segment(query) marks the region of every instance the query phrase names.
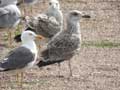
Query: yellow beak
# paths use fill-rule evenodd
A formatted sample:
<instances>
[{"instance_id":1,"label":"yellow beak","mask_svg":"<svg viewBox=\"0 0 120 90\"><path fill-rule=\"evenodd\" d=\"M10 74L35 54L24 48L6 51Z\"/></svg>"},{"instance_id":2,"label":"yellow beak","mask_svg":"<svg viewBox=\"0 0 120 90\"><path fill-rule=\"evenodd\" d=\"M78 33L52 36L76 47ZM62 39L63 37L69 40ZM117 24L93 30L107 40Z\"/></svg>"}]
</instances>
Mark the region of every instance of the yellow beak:
<instances>
[{"instance_id":1,"label":"yellow beak","mask_svg":"<svg viewBox=\"0 0 120 90\"><path fill-rule=\"evenodd\" d=\"M45 39L43 36L39 35L38 35L34 38L39 39Z\"/></svg>"}]
</instances>

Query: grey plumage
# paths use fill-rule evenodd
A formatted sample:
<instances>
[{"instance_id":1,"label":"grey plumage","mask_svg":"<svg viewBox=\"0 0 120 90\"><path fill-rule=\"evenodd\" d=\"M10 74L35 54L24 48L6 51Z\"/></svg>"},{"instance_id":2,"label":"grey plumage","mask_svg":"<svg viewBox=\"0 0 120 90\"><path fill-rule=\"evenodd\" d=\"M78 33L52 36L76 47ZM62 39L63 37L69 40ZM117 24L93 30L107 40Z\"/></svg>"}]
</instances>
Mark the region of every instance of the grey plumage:
<instances>
[{"instance_id":1,"label":"grey plumage","mask_svg":"<svg viewBox=\"0 0 120 90\"><path fill-rule=\"evenodd\" d=\"M17 2L17 0L0 0L0 7L2 7L6 6L10 4L16 4Z\"/></svg>"},{"instance_id":2,"label":"grey plumage","mask_svg":"<svg viewBox=\"0 0 120 90\"><path fill-rule=\"evenodd\" d=\"M49 3L49 7L46 13L45 14L49 17L54 17L58 23L58 24L62 25L63 23L63 16L62 12L60 8L60 4L58 0L50 0Z\"/></svg>"},{"instance_id":3,"label":"grey plumage","mask_svg":"<svg viewBox=\"0 0 120 90\"><path fill-rule=\"evenodd\" d=\"M52 4L49 4L49 7L47 11L43 14L39 14L31 18L27 19L26 18L27 24L27 28L32 28L32 30L38 34L42 35L47 38L50 39L56 34L62 30L63 28L63 14L61 10L60 11L60 6L58 0L51 0L48 2ZM20 35L17 35L14 37L15 41L19 42L21 41L20 39Z\"/></svg>"},{"instance_id":4,"label":"grey plumage","mask_svg":"<svg viewBox=\"0 0 120 90\"><path fill-rule=\"evenodd\" d=\"M19 82L18 76L19 78L19 73L21 74L20 77L21 75L20 84L21 88L22 86L23 70L23 69L28 68L29 68L33 67L36 63L37 56L38 52L35 42L35 39L40 38L38 39L43 39L43 37L39 35L37 35L33 32L28 30L29 31L23 31L21 36L22 44L21 46L15 49L8 54L0 63L0 72L11 71L17 71L18 75L17 73L17 79Z\"/></svg>"},{"instance_id":5,"label":"grey plumage","mask_svg":"<svg viewBox=\"0 0 120 90\"><path fill-rule=\"evenodd\" d=\"M36 33L40 34L47 38L51 38L52 37L62 29L63 23L63 15L61 10L60 9L59 3L58 0L51 0L48 2L52 4L49 4L49 7L46 13L42 14L40 14L36 16L29 20L28 25L32 27L36 30Z\"/></svg>"},{"instance_id":6,"label":"grey plumage","mask_svg":"<svg viewBox=\"0 0 120 90\"><path fill-rule=\"evenodd\" d=\"M37 52L38 53L36 45L34 40L37 38L42 39L43 37L39 35L37 35L33 32L28 30L29 31L23 31L21 38L22 42L22 45L19 47L10 52L2 61L4 62L0 62L0 70L1 72L4 71L14 70L21 69L28 67L30 68L31 67L35 64L37 56Z\"/></svg>"},{"instance_id":7,"label":"grey plumage","mask_svg":"<svg viewBox=\"0 0 120 90\"><path fill-rule=\"evenodd\" d=\"M41 54L42 61L41 59L40 61L37 65L40 67L56 63L58 62L58 63L63 61L66 60L70 60L80 48L81 42L81 35L79 25L79 21L82 16L82 15L79 11L75 10L74 10L70 12L67 17L68 17L67 20L67 29L65 30L63 30L55 35L48 44L47 50L46 48Z\"/></svg>"},{"instance_id":8,"label":"grey plumage","mask_svg":"<svg viewBox=\"0 0 120 90\"><path fill-rule=\"evenodd\" d=\"M16 7L17 0L8 0L10 1L6 0L1 0L0 9L0 28L10 28L14 27L20 22L21 14L21 13L17 6Z\"/></svg>"},{"instance_id":9,"label":"grey plumage","mask_svg":"<svg viewBox=\"0 0 120 90\"><path fill-rule=\"evenodd\" d=\"M59 70L60 68L60 63L66 60L70 61L69 62L70 75L71 77L72 75L72 70L70 60L73 59L71 58L77 54L80 49L81 43L81 39L80 24L79 22L80 18L89 18L91 17L87 15L83 15L80 11L74 10L70 12L67 17L67 29L65 30L63 30L59 32L49 41L46 49L41 52L41 56L40 60L37 65L39 67L41 67L53 64L58 63L59 67ZM61 76L60 74L60 69L59 71L59 76Z\"/></svg>"},{"instance_id":10,"label":"grey plumage","mask_svg":"<svg viewBox=\"0 0 120 90\"><path fill-rule=\"evenodd\" d=\"M35 54L34 54L28 49L24 47L20 47L18 48L17 48L9 53L8 56L6 56L4 60L2 60L4 61L0 63L0 68L2 68L2 70L0 70L1 71L6 71L20 69L27 67L27 64L33 61L34 61L35 57Z\"/></svg>"},{"instance_id":11,"label":"grey plumage","mask_svg":"<svg viewBox=\"0 0 120 90\"><path fill-rule=\"evenodd\" d=\"M1 30L2 32L3 28L7 28L5 29L4 30L8 31L7 30L9 31L7 32L9 36L8 38L9 40L9 44L7 45L11 46L12 42L11 44L12 40L11 36L12 34L11 28L15 28L19 23L21 19L21 12L20 11L16 5L17 4L17 0L0 0L1 1L0 4L0 32Z\"/></svg>"}]
</instances>

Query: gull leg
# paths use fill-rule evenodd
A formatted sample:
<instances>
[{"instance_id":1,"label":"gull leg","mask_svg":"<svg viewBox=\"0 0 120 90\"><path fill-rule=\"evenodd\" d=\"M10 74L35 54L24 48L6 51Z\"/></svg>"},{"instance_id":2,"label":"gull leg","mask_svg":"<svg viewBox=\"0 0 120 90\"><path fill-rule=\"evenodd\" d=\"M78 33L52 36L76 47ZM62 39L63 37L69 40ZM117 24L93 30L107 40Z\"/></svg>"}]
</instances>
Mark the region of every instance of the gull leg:
<instances>
[{"instance_id":1,"label":"gull leg","mask_svg":"<svg viewBox=\"0 0 120 90\"><path fill-rule=\"evenodd\" d=\"M24 4L24 15L25 17L27 13L26 12L26 8Z\"/></svg>"},{"instance_id":2,"label":"gull leg","mask_svg":"<svg viewBox=\"0 0 120 90\"><path fill-rule=\"evenodd\" d=\"M59 62L58 64L59 69L58 74L59 78L60 76L60 68L61 64Z\"/></svg>"},{"instance_id":3,"label":"gull leg","mask_svg":"<svg viewBox=\"0 0 120 90\"><path fill-rule=\"evenodd\" d=\"M59 71L58 72L58 76L59 78L63 78L64 76L60 74L61 69L60 66L61 68L61 63L58 63Z\"/></svg>"},{"instance_id":4,"label":"gull leg","mask_svg":"<svg viewBox=\"0 0 120 90\"><path fill-rule=\"evenodd\" d=\"M11 47L12 45L12 33L9 28L8 33L8 46Z\"/></svg>"},{"instance_id":5,"label":"gull leg","mask_svg":"<svg viewBox=\"0 0 120 90\"><path fill-rule=\"evenodd\" d=\"M16 74L16 80L19 87L19 73Z\"/></svg>"},{"instance_id":6,"label":"gull leg","mask_svg":"<svg viewBox=\"0 0 120 90\"><path fill-rule=\"evenodd\" d=\"M23 4L23 8L24 16L26 16L26 11L25 2L26 1L22 0Z\"/></svg>"},{"instance_id":7,"label":"gull leg","mask_svg":"<svg viewBox=\"0 0 120 90\"><path fill-rule=\"evenodd\" d=\"M38 49L38 53L40 53L41 45L39 45L41 44L37 45Z\"/></svg>"},{"instance_id":8,"label":"gull leg","mask_svg":"<svg viewBox=\"0 0 120 90\"><path fill-rule=\"evenodd\" d=\"M19 73L21 74L20 85L21 90L23 86L22 82L23 84L23 72Z\"/></svg>"},{"instance_id":9,"label":"gull leg","mask_svg":"<svg viewBox=\"0 0 120 90\"><path fill-rule=\"evenodd\" d=\"M69 59L68 63L70 72L70 76L72 77L73 76L72 73L71 63Z\"/></svg>"},{"instance_id":10,"label":"gull leg","mask_svg":"<svg viewBox=\"0 0 120 90\"><path fill-rule=\"evenodd\" d=\"M31 5L30 8L31 13L33 13L33 7Z\"/></svg>"},{"instance_id":11,"label":"gull leg","mask_svg":"<svg viewBox=\"0 0 120 90\"><path fill-rule=\"evenodd\" d=\"M22 86L23 78L23 72L20 73L17 73L16 77L17 75L17 79L18 87L19 85L22 90L22 88L23 84Z\"/></svg>"}]
</instances>

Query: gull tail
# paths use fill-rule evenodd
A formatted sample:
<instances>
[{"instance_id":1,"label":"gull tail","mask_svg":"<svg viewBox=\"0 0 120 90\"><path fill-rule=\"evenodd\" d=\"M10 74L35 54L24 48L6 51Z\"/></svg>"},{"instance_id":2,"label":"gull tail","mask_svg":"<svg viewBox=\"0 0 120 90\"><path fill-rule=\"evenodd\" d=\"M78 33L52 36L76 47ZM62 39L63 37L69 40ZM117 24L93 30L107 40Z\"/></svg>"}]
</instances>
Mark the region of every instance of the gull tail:
<instances>
[{"instance_id":1,"label":"gull tail","mask_svg":"<svg viewBox=\"0 0 120 90\"><path fill-rule=\"evenodd\" d=\"M2 67L3 63L1 61L0 63L0 72L2 72L9 71L9 70Z\"/></svg>"},{"instance_id":2,"label":"gull tail","mask_svg":"<svg viewBox=\"0 0 120 90\"><path fill-rule=\"evenodd\" d=\"M14 37L14 39L16 42L21 42L21 34L17 35Z\"/></svg>"},{"instance_id":3,"label":"gull tail","mask_svg":"<svg viewBox=\"0 0 120 90\"><path fill-rule=\"evenodd\" d=\"M41 59L37 64L38 67L42 67L50 65L57 63L60 63L68 59L60 59L54 60L49 58L49 50L47 49L45 50L41 53L41 57L43 57Z\"/></svg>"},{"instance_id":4,"label":"gull tail","mask_svg":"<svg viewBox=\"0 0 120 90\"><path fill-rule=\"evenodd\" d=\"M22 1L20 1L15 5L19 6L24 2Z\"/></svg>"},{"instance_id":5,"label":"gull tail","mask_svg":"<svg viewBox=\"0 0 120 90\"><path fill-rule=\"evenodd\" d=\"M39 68L42 67L50 65L57 63L60 63L64 61L65 60L59 60L57 61L49 61L43 62L45 61L40 61L37 65Z\"/></svg>"}]
</instances>

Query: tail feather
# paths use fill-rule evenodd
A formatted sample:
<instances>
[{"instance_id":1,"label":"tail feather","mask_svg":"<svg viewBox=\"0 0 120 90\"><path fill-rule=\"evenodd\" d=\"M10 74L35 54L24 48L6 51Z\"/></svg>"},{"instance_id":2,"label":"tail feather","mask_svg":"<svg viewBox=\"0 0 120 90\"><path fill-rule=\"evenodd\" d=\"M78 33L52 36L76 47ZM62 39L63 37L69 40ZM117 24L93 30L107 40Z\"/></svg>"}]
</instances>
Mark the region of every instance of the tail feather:
<instances>
[{"instance_id":1,"label":"tail feather","mask_svg":"<svg viewBox=\"0 0 120 90\"><path fill-rule=\"evenodd\" d=\"M65 60L60 60L56 61L46 61L48 62L40 61L37 65L38 67L42 67L50 65L57 63L60 63L64 61Z\"/></svg>"},{"instance_id":2,"label":"tail feather","mask_svg":"<svg viewBox=\"0 0 120 90\"><path fill-rule=\"evenodd\" d=\"M0 61L0 72L2 72L6 71L6 69L2 67L2 63ZM7 69L7 71L8 71L8 70Z\"/></svg>"},{"instance_id":3,"label":"tail feather","mask_svg":"<svg viewBox=\"0 0 120 90\"><path fill-rule=\"evenodd\" d=\"M72 53L68 56L65 57L61 59L55 60L48 60L50 59L49 56L49 50L47 49L45 50L41 53L42 60L38 62L40 63L37 64L38 67L42 67L50 65L57 63L60 63L64 61L70 60L73 55ZM48 61L45 61L46 60Z\"/></svg>"},{"instance_id":4,"label":"tail feather","mask_svg":"<svg viewBox=\"0 0 120 90\"><path fill-rule=\"evenodd\" d=\"M5 72L11 70L9 69L1 69L0 67L0 72Z\"/></svg>"},{"instance_id":5,"label":"tail feather","mask_svg":"<svg viewBox=\"0 0 120 90\"><path fill-rule=\"evenodd\" d=\"M16 42L21 42L21 34L17 35L14 37L14 39Z\"/></svg>"},{"instance_id":6,"label":"tail feather","mask_svg":"<svg viewBox=\"0 0 120 90\"><path fill-rule=\"evenodd\" d=\"M22 1L20 1L15 5L19 6L24 2Z\"/></svg>"}]
</instances>

